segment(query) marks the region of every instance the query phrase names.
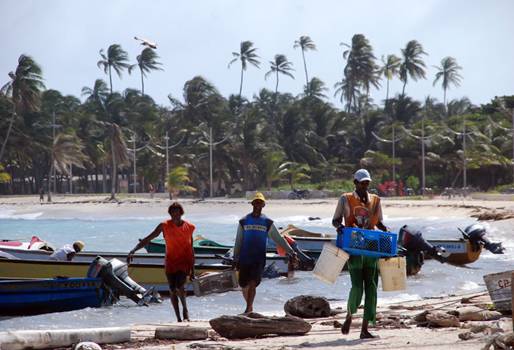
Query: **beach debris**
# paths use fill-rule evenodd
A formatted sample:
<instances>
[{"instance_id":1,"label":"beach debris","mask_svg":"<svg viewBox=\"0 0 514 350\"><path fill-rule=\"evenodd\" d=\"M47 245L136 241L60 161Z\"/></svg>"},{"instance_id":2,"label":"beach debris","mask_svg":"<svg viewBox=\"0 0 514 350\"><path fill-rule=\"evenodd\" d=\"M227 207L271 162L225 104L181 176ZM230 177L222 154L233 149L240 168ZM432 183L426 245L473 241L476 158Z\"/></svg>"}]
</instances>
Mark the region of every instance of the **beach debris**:
<instances>
[{"instance_id":1,"label":"beach debris","mask_svg":"<svg viewBox=\"0 0 514 350\"><path fill-rule=\"evenodd\" d=\"M447 312L450 314L458 317L460 321L483 321L496 320L502 317L502 315L500 312L487 310L482 309L476 306L466 306Z\"/></svg>"},{"instance_id":2,"label":"beach debris","mask_svg":"<svg viewBox=\"0 0 514 350\"><path fill-rule=\"evenodd\" d=\"M460 323L459 319L455 316L442 311L434 311L426 313L426 318L429 327L460 327Z\"/></svg>"},{"instance_id":3,"label":"beach debris","mask_svg":"<svg viewBox=\"0 0 514 350\"><path fill-rule=\"evenodd\" d=\"M238 348L231 346L218 343L192 343L186 346L191 349L204 349L223 350L233 350L238 349Z\"/></svg>"},{"instance_id":4,"label":"beach debris","mask_svg":"<svg viewBox=\"0 0 514 350\"><path fill-rule=\"evenodd\" d=\"M473 332L467 331L458 334L459 339L464 340L464 341L472 339L478 337L472 333Z\"/></svg>"},{"instance_id":5,"label":"beach debris","mask_svg":"<svg viewBox=\"0 0 514 350\"><path fill-rule=\"evenodd\" d=\"M286 302L284 306L284 310L287 314L303 318L312 318L327 317L332 315L332 311L329 303L327 299L323 297L312 296L308 295L301 295L290 299Z\"/></svg>"},{"instance_id":6,"label":"beach debris","mask_svg":"<svg viewBox=\"0 0 514 350\"><path fill-rule=\"evenodd\" d=\"M86 342L81 342L77 344L73 347L73 350L102 350L102 348L97 343L88 341L84 341Z\"/></svg>"},{"instance_id":7,"label":"beach debris","mask_svg":"<svg viewBox=\"0 0 514 350\"><path fill-rule=\"evenodd\" d=\"M342 323L336 320L332 320L334 321L324 321L320 322L320 325L325 326L332 326L334 328L342 328Z\"/></svg>"},{"instance_id":8,"label":"beach debris","mask_svg":"<svg viewBox=\"0 0 514 350\"><path fill-rule=\"evenodd\" d=\"M488 220L495 221L504 220L514 218L514 212L510 211L497 211L494 209L477 209L476 208L475 213L471 214L471 217L475 217L476 218L480 221L490 221Z\"/></svg>"},{"instance_id":9,"label":"beach debris","mask_svg":"<svg viewBox=\"0 0 514 350\"><path fill-rule=\"evenodd\" d=\"M288 315L284 317L269 317L256 313L248 313L234 316L224 315L210 320L209 322L212 328L220 335L229 339L234 339L253 338L259 336L270 335L274 334L279 335L302 335L308 333L311 329L312 325L298 317Z\"/></svg>"},{"instance_id":10,"label":"beach debris","mask_svg":"<svg viewBox=\"0 0 514 350\"><path fill-rule=\"evenodd\" d=\"M514 332L509 332L511 333L503 334L499 334L494 336L488 340L486 344L482 349L483 350L489 350L492 346L494 350L505 349L512 349L514 346Z\"/></svg>"},{"instance_id":11,"label":"beach debris","mask_svg":"<svg viewBox=\"0 0 514 350\"><path fill-rule=\"evenodd\" d=\"M208 338L208 327L178 326L160 326L155 329L155 339L165 339L188 340L202 340Z\"/></svg>"}]
</instances>

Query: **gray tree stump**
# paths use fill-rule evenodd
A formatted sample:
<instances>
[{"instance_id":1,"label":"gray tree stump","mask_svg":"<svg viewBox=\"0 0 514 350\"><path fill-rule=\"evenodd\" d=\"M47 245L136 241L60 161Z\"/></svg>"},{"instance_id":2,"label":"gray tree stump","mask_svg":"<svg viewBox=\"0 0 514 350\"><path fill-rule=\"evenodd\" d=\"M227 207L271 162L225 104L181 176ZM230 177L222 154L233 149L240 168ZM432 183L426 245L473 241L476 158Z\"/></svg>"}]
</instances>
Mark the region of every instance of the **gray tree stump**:
<instances>
[{"instance_id":1,"label":"gray tree stump","mask_svg":"<svg viewBox=\"0 0 514 350\"><path fill-rule=\"evenodd\" d=\"M208 338L208 328L202 327L180 326L161 326L156 328L155 333L155 338L160 339L166 339L189 340L200 340Z\"/></svg>"},{"instance_id":2,"label":"gray tree stump","mask_svg":"<svg viewBox=\"0 0 514 350\"><path fill-rule=\"evenodd\" d=\"M261 336L274 334L279 335L301 335L305 334L311 330L311 325L302 319L294 316L278 317L268 317L255 313L246 314L231 316L224 315L209 321L212 328L223 337L230 339L236 339L251 338Z\"/></svg>"},{"instance_id":3,"label":"gray tree stump","mask_svg":"<svg viewBox=\"0 0 514 350\"><path fill-rule=\"evenodd\" d=\"M313 318L326 317L331 316L331 310L329 302L326 298L307 295L301 295L288 300L284 306L284 311L288 314L299 317L304 318Z\"/></svg>"}]
</instances>

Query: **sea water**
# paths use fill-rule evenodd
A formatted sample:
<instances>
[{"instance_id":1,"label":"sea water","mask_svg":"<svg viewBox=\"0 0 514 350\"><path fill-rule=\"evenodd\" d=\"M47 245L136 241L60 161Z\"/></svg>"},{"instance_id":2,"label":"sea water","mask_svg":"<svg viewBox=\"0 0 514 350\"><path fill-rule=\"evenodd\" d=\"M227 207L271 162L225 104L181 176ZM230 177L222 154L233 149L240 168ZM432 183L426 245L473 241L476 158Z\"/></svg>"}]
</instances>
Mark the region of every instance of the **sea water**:
<instances>
[{"instance_id":1,"label":"sea water","mask_svg":"<svg viewBox=\"0 0 514 350\"><path fill-rule=\"evenodd\" d=\"M135 246L139 239L151 232L164 217L67 218L51 219L45 218L38 212L16 215L14 211L0 209L0 239L29 239L32 235L36 235L58 247L76 240L86 241L86 250L127 252ZM508 225L493 224L485 224L489 231L488 237L494 241L502 241L507 250L505 255L494 255L484 250L478 261L466 267L457 267L430 260L426 261L419 274L408 278L406 291L399 292L378 292L379 304L399 302L437 296L485 290L483 275L512 269L514 258L514 240L511 236ZM106 326L122 326L135 324L175 322L175 318L168 299L162 303L146 307L138 306L128 300L123 300L115 306L95 309L90 308L81 310L32 316L7 318L0 319L0 330L84 328ZM333 308L345 306L351 284L348 273L341 274L336 283L329 285L315 278L311 272L296 272L293 279L282 278L263 280L257 291L254 309L266 315L282 315L284 302L292 297L302 294L320 295L329 299ZM396 233L403 224L411 225L421 230L427 239L453 239L461 237L456 227L462 228L475 222L475 219L454 217L444 218L435 217L419 218L385 218L384 222ZM237 314L243 312L245 305L240 290L226 293L187 298L191 318L207 320L223 314ZM186 218L197 225L196 233L224 244L233 244L239 218L234 215L190 215ZM277 226L282 227L293 224L307 230L324 233L334 233L329 216L313 221L305 216L274 217Z\"/></svg>"}]
</instances>

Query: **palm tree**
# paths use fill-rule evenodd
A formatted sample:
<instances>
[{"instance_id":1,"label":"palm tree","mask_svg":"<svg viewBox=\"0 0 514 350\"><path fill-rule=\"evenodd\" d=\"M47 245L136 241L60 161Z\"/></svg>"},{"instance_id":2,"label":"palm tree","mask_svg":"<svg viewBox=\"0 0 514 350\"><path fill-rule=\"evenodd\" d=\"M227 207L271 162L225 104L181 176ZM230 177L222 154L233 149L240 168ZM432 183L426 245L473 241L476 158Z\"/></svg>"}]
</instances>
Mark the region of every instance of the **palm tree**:
<instances>
[{"instance_id":1,"label":"palm tree","mask_svg":"<svg viewBox=\"0 0 514 350\"><path fill-rule=\"evenodd\" d=\"M93 88L87 87L83 87L81 91L82 95L86 97L86 102L90 102L96 104L96 106L102 109L104 108L104 103L108 96L109 91L106 82L101 79L96 79Z\"/></svg>"},{"instance_id":2,"label":"palm tree","mask_svg":"<svg viewBox=\"0 0 514 350\"><path fill-rule=\"evenodd\" d=\"M172 193L180 191L197 191L194 187L187 185L190 181L188 168L182 166L178 166L171 170L168 175L167 180L167 186L169 193L170 199L172 199Z\"/></svg>"},{"instance_id":3,"label":"palm tree","mask_svg":"<svg viewBox=\"0 0 514 350\"><path fill-rule=\"evenodd\" d=\"M241 98L243 82L243 76L244 72L247 68L248 63L258 68L259 68L260 61L258 60L259 56L255 53L258 48L253 47L253 42L249 41L243 41L240 45L240 52L232 52L233 58L229 63L228 68L235 62L239 60L241 61L241 73L239 94L239 98Z\"/></svg>"},{"instance_id":4,"label":"palm tree","mask_svg":"<svg viewBox=\"0 0 514 350\"><path fill-rule=\"evenodd\" d=\"M53 174L54 168L60 173L63 173L69 175L69 166L73 165L83 169L88 158L83 151L84 147L81 141L75 135L60 133L56 137L53 143L51 151L51 159L50 170L48 176L48 194L47 201L52 202L50 187L50 180Z\"/></svg>"},{"instance_id":5,"label":"palm tree","mask_svg":"<svg viewBox=\"0 0 514 350\"><path fill-rule=\"evenodd\" d=\"M335 84L334 87L335 88L334 97L337 97L337 95L340 95L340 102L346 101L346 109L347 113L350 113L352 102L357 100L360 95L360 93L357 86L353 80L349 80L343 77L343 79Z\"/></svg>"},{"instance_id":6,"label":"palm tree","mask_svg":"<svg viewBox=\"0 0 514 350\"><path fill-rule=\"evenodd\" d=\"M124 165L128 164L129 160L127 148L121 128L115 123L110 123L110 131L111 135L110 140L112 164L111 183L111 195L110 200L116 200L116 190L117 168Z\"/></svg>"},{"instance_id":7,"label":"palm tree","mask_svg":"<svg viewBox=\"0 0 514 350\"><path fill-rule=\"evenodd\" d=\"M381 74L386 78L387 82L385 105L386 109L387 108L389 96L389 83L394 77L398 75L401 62L400 58L393 54L389 54L385 60L383 55L382 60L383 65L381 70Z\"/></svg>"},{"instance_id":8,"label":"palm tree","mask_svg":"<svg viewBox=\"0 0 514 350\"><path fill-rule=\"evenodd\" d=\"M326 87L324 82L318 78L317 77L313 77L309 83L304 87L304 91L303 96L307 97L311 97L319 99L323 99L328 97L323 92L328 90Z\"/></svg>"},{"instance_id":9,"label":"palm tree","mask_svg":"<svg viewBox=\"0 0 514 350\"><path fill-rule=\"evenodd\" d=\"M310 179L310 177L308 174L311 170L308 164L304 164L295 162L285 162L280 165L278 169L279 169L279 174L288 178L288 181L291 187L291 190L294 190L294 184L300 181Z\"/></svg>"},{"instance_id":10,"label":"palm tree","mask_svg":"<svg viewBox=\"0 0 514 350\"><path fill-rule=\"evenodd\" d=\"M302 55L304 66L306 81L306 85L308 85L309 81L306 63L305 56L305 51L312 50L317 50L316 46L312 40L309 36L301 36L298 41L297 39L294 44L294 48L296 48L300 47L302 52Z\"/></svg>"},{"instance_id":11,"label":"palm tree","mask_svg":"<svg viewBox=\"0 0 514 350\"><path fill-rule=\"evenodd\" d=\"M292 62L288 61L286 56L282 54L276 54L274 60L275 61L270 61L270 70L264 75L266 80L271 74L276 73L276 81L275 94L277 94L278 90L279 78L279 74L283 74L293 79L294 79L294 75L290 72L295 70L292 67Z\"/></svg>"},{"instance_id":12,"label":"palm tree","mask_svg":"<svg viewBox=\"0 0 514 350\"><path fill-rule=\"evenodd\" d=\"M368 40L363 34L355 34L352 38L351 46L342 42L341 45L349 48L343 52L343 57L347 62L344 71L345 80L351 90L363 88L366 96L369 95L369 91L372 84L376 89L380 86L379 82L380 78L379 73L379 68L376 62L376 58L373 53L373 49ZM356 102L353 94L345 94L345 97L350 97L349 105Z\"/></svg>"},{"instance_id":13,"label":"palm tree","mask_svg":"<svg viewBox=\"0 0 514 350\"><path fill-rule=\"evenodd\" d=\"M399 73L400 79L403 83L402 95L405 95L405 88L409 77L416 81L420 78L426 79L425 70L426 66L422 58L422 55L427 55L422 46L419 42L415 40L410 40L407 44L405 48L401 50L402 52L403 60L400 66Z\"/></svg>"},{"instance_id":14,"label":"palm tree","mask_svg":"<svg viewBox=\"0 0 514 350\"><path fill-rule=\"evenodd\" d=\"M144 77L153 70L164 70L158 66L163 65L159 62L157 60L159 57L153 49L149 48L144 48L141 54L137 56L137 64L131 65L127 68L130 75L132 70L139 66L141 77L142 94L144 97Z\"/></svg>"},{"instance_id":15,"label":"palm tree","mask_svg":"<svg viewBox=\"0 0 514 350\"><path fill-rule=\"evenodd\" d=\"M113 68L117 74L120 78L123 70L129 68L128 60L128 56L127 52L123 50L121 46L117 44L113 44L108 47L107 55L102 48L99 52L102 59L97 62L97 66L104 71L105 74L108 74L110 83L110 93L113 94L112 73Z\"/></svg>"},{"instance_id":16,"label":"palm tree","mask_svg":"<svg viewBox=\"0 0 514 350\"><path fill-rule=\"evenodd\" d=\"M462 67L458 65L456 59L448 56L441 60L441 66L434 66L438 71L435 76L433 84L435 86L440 79L444 93L444 97L443 102L446 107L446 97L447 89L449 89L452 84L457 87L460 86L461 81L462 77L459 73Z\"/></svg>"},{"instance_id":17,"label":"palm tree","mask_svg":"<svg viewBox=\"0 0 514 350\"><path fill-rule=\"evenodd\" d=\"M283 152L277 151L266 152L263 159L264 165L263 170L266 182L267 189L271 192L272 183L280 178L280 174L279 165L283 162L284 158Z\"/></svg>"},{"instance_id":18,"label":"palm tree","mask_svg":"<svg viewBox=\"0 0 514 350\"><path fill-rule=\"evenodd\" d=\"M2 159L16 116L26 112L39 110L41 91L46 88L43 82L42 71L41 67L29 56L25 55L21 55L18 60L18 65L15 71L8 74L11 80L4 85L0 90L0 92L11 98L12 106L12 112L8 127L7 132L0 151L0 163Z\"/></svg>"}]
</instances>

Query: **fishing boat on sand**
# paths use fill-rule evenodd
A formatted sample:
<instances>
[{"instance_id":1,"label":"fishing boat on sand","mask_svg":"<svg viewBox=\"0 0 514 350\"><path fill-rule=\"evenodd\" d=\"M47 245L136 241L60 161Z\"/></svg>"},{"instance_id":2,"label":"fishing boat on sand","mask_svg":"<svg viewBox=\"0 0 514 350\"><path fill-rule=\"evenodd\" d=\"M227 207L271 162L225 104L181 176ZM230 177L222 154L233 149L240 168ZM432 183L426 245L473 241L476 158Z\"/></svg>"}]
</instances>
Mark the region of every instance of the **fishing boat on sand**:
<instances>
[{"instance_id":1,"label":"fishing boat on sand","mask_svg":"<svg viewBox=\"0 0 514 350\"><path fill-rule=\"evenodd\" d=\"M33 315L54 312L61 312L82 309L88 307L94 308L111 305L112 301L109 297L109 293L105 288L101 278L55 278L53 279L21 280L8 280L0 281L0 316Z\"/></svg>"}]
</instances>

